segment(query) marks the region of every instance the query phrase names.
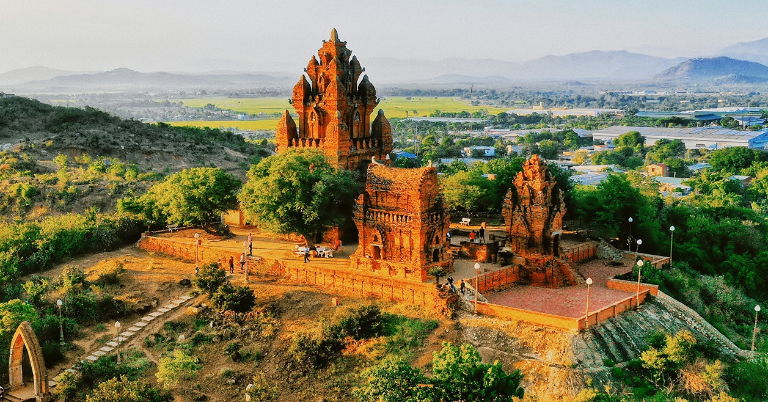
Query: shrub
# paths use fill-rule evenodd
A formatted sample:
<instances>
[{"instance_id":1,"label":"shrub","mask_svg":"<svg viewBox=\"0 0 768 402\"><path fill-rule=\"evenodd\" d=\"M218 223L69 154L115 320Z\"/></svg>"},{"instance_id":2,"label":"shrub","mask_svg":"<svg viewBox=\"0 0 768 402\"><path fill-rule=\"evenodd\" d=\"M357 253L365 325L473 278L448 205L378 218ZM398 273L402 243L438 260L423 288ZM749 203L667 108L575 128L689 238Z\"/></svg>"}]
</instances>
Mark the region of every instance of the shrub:
<instances>
[{"instance_id":1,"label":"shrub","mask_svg":"<svg viewBox=\"0 0 768 402\"><path fill-rule=\"evenodd\" d=\"M331 331L325 329L319 337L306 333L298 333L294 334L291 345L289 348L289 353L295 362L299 364L301 369L315 369L323 367L336 358L344 347L342 340L335 334Z\"/></svg>"},{"instance_id":2,"label":"shrub","mask_svg":"<svg viewBox=\"0 0 768 402\"><path fill-rule=\"evenodd\" d=\"M366 339L381 336L384 332L384 317L378 306L373 304L363 306L352 310L350 314L346 316L340 321L339 326L343 335L352 337L356 339Z\"/></svg>"},{"instance_id":3,"label":"shrub","mask_svg":"<svg viewBox=\"0 0 768 402\"><path fill-rule=\"evenodd\" d=\"M119 378L113 378L99 384L86 398L86 402L113 402L117 401L124 402L165 402L174 400L170 395L154 388L146 382L142 380L135 380L129 381L124 375Z\"/></svg>"},{"instance_id":4,"label":"shrub","mask_svg":"<svg viewBox=\"0 0 768 402\"><path fill-rule=\"evenodd\" d=\"M270 384L265 377L263 373L258 374L260 375L253 377L253 382L246 387L246 394L250 396L250 400L258 402L270 402L277 401L279 396L279 388L275 385Z\"/></svg>"},{"instance_id":5,"label":"shrub","mask_svg":"<svg viewBox=\"0 0 768 402\"><path fill-rule=\"evenodd\" d=\"M58 341L49 341L42 344L42 352L44 360L46 367L53 367L58 363L64 360L64 356L60 348Z\"/></svg>"},{"instance_id":6,"label":"shrub","mask_svg":"<svg viewBox=\"0 0 768 402\"><path fill-rule=\"evenodd\" d=\"M180 349L176 349L171 354L160 359L160 363L156 377L166 390L179 385L181 381L189 380L194 378L200 366L197 358L188 354Z\"/></svg>"},{"instance_id":7,"label":"shrub","mask_svg":"<svg viewBox=\"0 0 768 402\"><path fill-rule=\"evenodd\" d=\"M238 312L246 312L251 310L255 303L255 297L253 291L249 288L241 286L234 287L227 283L220 287L213 295L211 298L213 305L220 310L230 310Z\"/></svg>"},{"instance_id":8,"label":"shrub","mask_svg":"<svg viewBox=\"0 0 768 402\"><path fill-rule=\"evenodd\" d=\"M199 289L211 296L226 282L226 274L224 270L219 269L218 263L214 263L202 268L193 280L194 285Z\"/></svg>"}]
</instances>

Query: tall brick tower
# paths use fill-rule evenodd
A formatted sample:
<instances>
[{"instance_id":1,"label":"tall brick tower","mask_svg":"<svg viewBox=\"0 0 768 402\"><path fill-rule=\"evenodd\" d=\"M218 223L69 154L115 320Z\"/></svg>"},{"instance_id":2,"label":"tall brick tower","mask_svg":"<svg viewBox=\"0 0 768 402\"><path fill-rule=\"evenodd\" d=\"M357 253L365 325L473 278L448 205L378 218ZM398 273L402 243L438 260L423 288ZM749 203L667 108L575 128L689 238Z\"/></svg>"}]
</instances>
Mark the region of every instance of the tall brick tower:
<instances>
[{"instance_id":1,"label":"tall brick tower","mask_svg":"<svg viewBox=\"0 0 768 402\"><path fill-rule=\"evenodd\" d=\"M513 251L519 255L540 254L558 256L560 235L562 234L562 220L566 210L562 190L556 187L556 181L537 155L533 156L523 164L523 171L518 174L504 201L502 212L506 222L506 229Z\"/></svg>"},{"instance_id":2,"label":"tall brick tower","mask_svg":"<svg viewBox=\"0 0 768 402\"><path fill-rule=\"evenodd\" d=\"M282 152L291 147L322 149L329 161L338 167L349 170L365 169L373 157L383 161L392 149L391 126L381 109L372 123L370 117L378 102L375 89L366 75L359 79L364 70L357 59L346 46L346 42L340 41L334 28L329 41L324 41L317 58L313 56L299 81L294 87L290 102L298 115L298 125L286 109L278 125L276 134L277 152Z\"/></svg>"}]
</instances>

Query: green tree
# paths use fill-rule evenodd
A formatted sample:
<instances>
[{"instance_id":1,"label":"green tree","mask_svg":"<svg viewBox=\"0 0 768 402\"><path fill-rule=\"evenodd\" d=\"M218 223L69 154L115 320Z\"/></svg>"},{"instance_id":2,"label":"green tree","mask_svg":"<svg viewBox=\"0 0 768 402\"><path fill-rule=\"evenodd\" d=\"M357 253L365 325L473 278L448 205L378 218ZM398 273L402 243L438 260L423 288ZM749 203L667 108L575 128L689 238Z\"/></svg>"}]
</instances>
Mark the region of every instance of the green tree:
<instances>
[{"instance_id":1,"label":"green tree","mask_svg":"<svg viewBox=\"0 0 768 402\"><path fill-rule=\"evenodd\" d=\"M412 367L404 358L389 358L379 364L364 371L361 376L365 379L365 384L356 390L355 395L361 402L429 402L434 401L431 388L424 386L428 381L420 369Z\"/></svg>"},{"instance_id":2,"label":"green tree","mask_svg":"<svg viewBox=\"0 0 768 402\"><path fill-rule=\"evenodd\" d=\"M725 128L734 129L739 128L739 122L735 119L732 117L728 116L724 116L720 121L720 125Z\"/></svg>"},{"instance_id":3,"label":"green tree","mask_svg":"<svg viewBox=\"0 0 768 402\"><path fill-rule=\"evenodd\" d=\"M180 349L176 349L170 354L161 358L156 375L158 382L162 384L165 389L169 389L177 386L183 381L189 380L195 377L197 372L201 367L198 358L190 355Z\"/></svg>"},{"instance_id":4,"label":"green tree","mask_svg":"<svg viewBox=\"0 0 768 402\"><path fill-rule=\"evenodd\" d=\"M442 350L433 354L433 373L436 384L435 389L444 400L473 401L511 401L524 396L524 389L520 387L523 375L517 370L510 374L505 373L499 360L491 364L482 363L479 353L474 346L465 343L458 347L444 342Z\"/></svg>"},{"instance_id":5,"label":"green tree","mask_svg":"<svg viewBox=\"0 0 768 402\"><path fill-rule=\"evenodd\" d=\"M618 136L615 142L617 148L623 147L627 147L639 150L643 148L645 143L645 137L641 135L639 131L631 131L626 133L625 133Z\"/></svg>"},{"instance_id":6,"label":"green tree","mask_svg":"<svg viewBox=\"0 0 768 402\"><path fill-rule=\"evenodd\" d=\"M768 161L768 154L764 151L756 150L744 147L731 147L713 151L709 154L708 163L712 166L711 170L718 171L724 171L732 174L736 174L742 169L748 168L755 162Z\"/></svg>"},{"instance_id":7,"label":"green tree","mask_svg":"<svg viewBox=\"0 0 768 402\"><path fill-rule=\"evenodd\" d=\"M433 378L426 378L421 370L412 367L403 359L387 359L381 364L364 371L362 376L366 383L354 393L363 402L398 401L426 402L431 401L476 401L511 402L524 397L524 390L520 386L523 377L518 369L508 375L502 368L501 363L497 361L492 364L482 363L478 351L474 346L467 344L456 347L446 341L441 351L433 353Z\"/></svg>"},{"instance_id":8,"label":"green tree","mask_svg":"<svg viewBox=\"0 0 768 402\"><path fill-rule=\"evenodd\" d=\"M247 221L273 232L281 234L297 233L303 235L307 242L312 244L319 235L329 228L343 224L351 214L354 201L361 189L357 174L349 171L337 169L330 164L322 153L313 150L291 149L280 155L268 157L252 167L248 173L248 181L238 196Z\"/></svg>"},{"instance_id":9,"label":"green tree","mask_svg":"<svg viewBox=\"0 0 768 402\"><path fill-rule=\"evenodd\" d=\"M16 330L19 325L24 321L34 322L37 319L38 315L34 307L18 299L14 299L4 303L0 303L0 339L4 339L11 336Z\"/></svg>"},{"instance_id":10,"label":"green tree","mask_svg":"<svg viewBox=\"0 0 768 402\"><path fill-rule=\"evenodd\" d=\"M237 207L236 193L240 185L240 181L235 177L219 168L191 168L167 177L163 182L155 185L135 203L129 200L121 204L122 208L134 212L142 212L147 216L158 222L184 225L207 222L218 219L223 212ZM135 211L136 207L140 207L140 211Z\"/></svg>"},{"instance_id":11,"label":"green tree","mask_svg":"<svg viewBox=\"0 0 768 402\"><path fill-rule=\"evenodd\" d=\"M441 190L446 202L451 209L462 210L470 213L481 210L486 210L493 205L494 195L494 187L493 183L483 176L481 171L473 169L471 172L459 172L449 177L442 179L440 183Z\"/></svg>"}]
</instances>

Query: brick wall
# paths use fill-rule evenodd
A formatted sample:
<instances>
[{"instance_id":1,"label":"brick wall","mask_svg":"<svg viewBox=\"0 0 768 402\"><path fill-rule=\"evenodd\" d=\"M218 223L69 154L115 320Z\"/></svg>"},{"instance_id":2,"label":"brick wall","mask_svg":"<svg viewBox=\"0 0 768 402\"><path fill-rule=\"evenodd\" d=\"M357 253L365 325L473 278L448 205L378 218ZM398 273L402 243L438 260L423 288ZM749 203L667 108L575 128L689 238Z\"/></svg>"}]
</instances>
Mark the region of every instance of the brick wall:
<instances>
[{"instance_id":1,"label":"brick wall","mask_svg":"<svg viewBox=\"0 0 768 402\"><path fill-rule=\"evenodd\" d=\"M463 241L460 244L461 249L460 251L462 256L470 259L474 261L482 262L495 263L497 258L498 248L498 243L494 242L486 243L474 243Z\"/></svg>"},{"instance_id":2,"label":"brick wall","mask_svg":"<svg viewBox=\"0 0 768 402\"><path fill-rule=\"evenodd\" d=\"M442 294L431 284L416 283L405 280L367 276L359 272L344 269L324 268L304 263L300 260L288 260L273 258L248 259L248 272L266 275L281 276L299 282L332 290L337 293L366 297L371 296L421 306L442 313L448 313L450 304L456 299L456 295ZM175 256L194 261L195 245L164 238L145 236L138 242L139 247L146 250ZM200 261L204 264L217 262L222 269L228 268L228 259L232 255L238 263L240 254L207 246L199 246Z\"/></svg>"},{"instance_id":3,"label":"brick wall","mask_svg":"<svg viewBox=\"0 0 768 402\"><path fill-rule=\"evenodd\" d=\"M624 291L632 293L637 293L637 281L630 281L614 279L609 279L607 283L608 288ZM647 284L640 282L640 292L647 290L654 296L658 295L658 285Z\"/></svg>"},{"instance_id":4,"label":"brick wall","mask_svg":"<svg viewBox=\"0 0 768 402\"><path fill-rule=\"evenodd\" d=\"M479 285L475 285L475 277L468 280L469 284L474 288L479 289L480 293L499 290L520 281L519 265L515 265L492 272L484 274L478 276L477 281Z\"/></svg>"},{"instance_id":5,"label":"brick wall","mask_svg":"<svg viewBox=\"0 0 768 402\"><path fill-rule=\"evenodd\" d=\"M579 263L585 261L591 260L597 258L597 243L591 242L574 247L562 250L561 258L564 258L574 263Z\"/></svg>"}]
</instances>

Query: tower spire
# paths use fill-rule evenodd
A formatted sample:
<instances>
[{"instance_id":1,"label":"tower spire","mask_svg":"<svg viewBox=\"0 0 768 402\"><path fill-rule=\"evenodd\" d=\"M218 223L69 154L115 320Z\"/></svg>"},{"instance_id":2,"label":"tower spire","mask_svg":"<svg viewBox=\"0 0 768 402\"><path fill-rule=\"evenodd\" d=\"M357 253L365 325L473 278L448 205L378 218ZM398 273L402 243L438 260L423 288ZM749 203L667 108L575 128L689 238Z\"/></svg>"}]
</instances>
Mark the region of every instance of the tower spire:
<instances>
[{"instance_id":1,"label":"tower spire","mask_svg":"<svg viewBox=\"0 0 768 402\"><path fill-rule=\"evenodd\" d=\"M331 34L330 41L335 43L340 42L337 32L337 31L334 27L331 32Z\"/></svg>"}]
</instances>

